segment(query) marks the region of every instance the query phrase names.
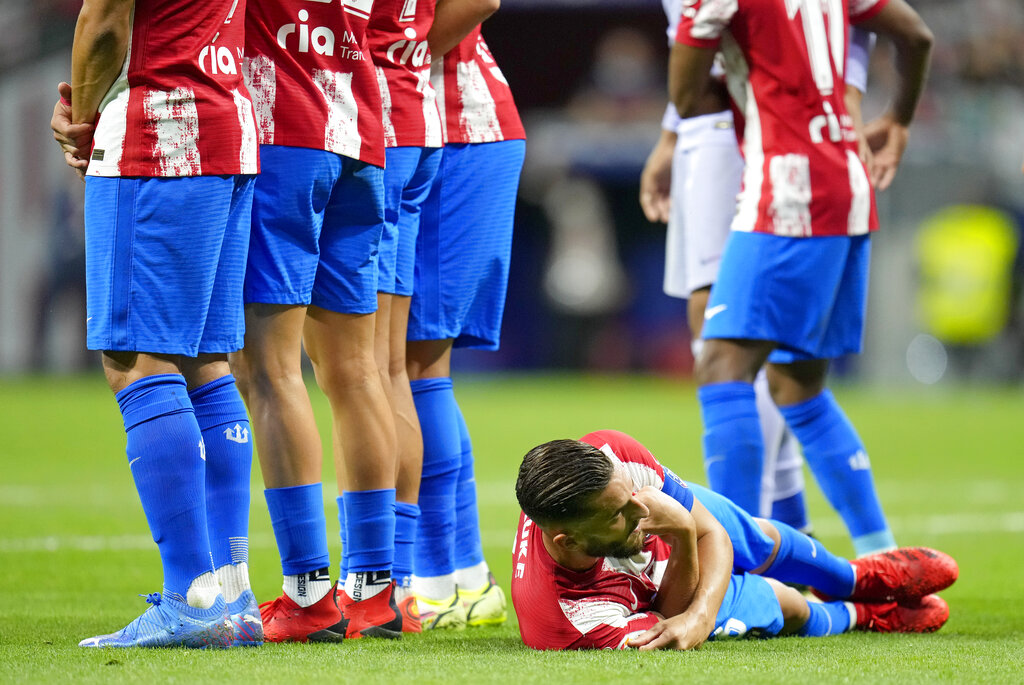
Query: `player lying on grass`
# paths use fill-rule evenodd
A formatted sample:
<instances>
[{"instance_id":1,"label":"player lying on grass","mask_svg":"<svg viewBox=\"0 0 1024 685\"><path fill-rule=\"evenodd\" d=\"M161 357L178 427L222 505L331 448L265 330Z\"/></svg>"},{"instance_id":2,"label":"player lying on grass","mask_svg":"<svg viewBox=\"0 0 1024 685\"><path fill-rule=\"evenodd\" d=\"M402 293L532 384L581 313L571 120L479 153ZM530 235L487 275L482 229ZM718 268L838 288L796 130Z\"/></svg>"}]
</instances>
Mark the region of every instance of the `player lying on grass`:
<instances>
[{"instance_id":1,"label":"player lying on grass","mask_svg":"<svg viewBox=\"0 0 1024 685\"><path fill-rule=\"evenodd\" d=\"M934 593L954 583L959 569L950 556L925 548L908 548L848 561L829 552L818 542L781 522L754 518L724 497L702 487L685 483L660 464L642 444L624 433L606 430L589 434L580 440L555 440L531 449L521 464L515 492L522 509L513 556L512 596L524 644L537 649L625 648L694 648L717 636L830 635L854 629L881 632L933 632L948 619L948 605ZM814 603L783 582L809 585L828 600Z\"/></svg>"}]
</instances>

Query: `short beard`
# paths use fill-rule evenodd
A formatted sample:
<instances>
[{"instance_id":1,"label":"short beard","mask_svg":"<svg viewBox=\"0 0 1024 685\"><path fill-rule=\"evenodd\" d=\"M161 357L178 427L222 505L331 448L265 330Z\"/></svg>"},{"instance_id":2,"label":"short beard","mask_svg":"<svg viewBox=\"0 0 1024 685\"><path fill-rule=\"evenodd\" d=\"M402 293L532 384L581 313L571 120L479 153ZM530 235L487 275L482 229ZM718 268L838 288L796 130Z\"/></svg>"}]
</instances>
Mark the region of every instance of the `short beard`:
<instances>
[{"instance_id":1,"label":"short beard","mask_svg":"<svg viewBox=\"0 0 1024 685\"><path fill-rule=\"evenodd\" d=\"M588 542L581 550L589 556L596 557L629 558L637 555L642 552L646 542L646 536L642 531L636 530L626 540L618 542L598 544Z\"/></svg>"}]
</instances>

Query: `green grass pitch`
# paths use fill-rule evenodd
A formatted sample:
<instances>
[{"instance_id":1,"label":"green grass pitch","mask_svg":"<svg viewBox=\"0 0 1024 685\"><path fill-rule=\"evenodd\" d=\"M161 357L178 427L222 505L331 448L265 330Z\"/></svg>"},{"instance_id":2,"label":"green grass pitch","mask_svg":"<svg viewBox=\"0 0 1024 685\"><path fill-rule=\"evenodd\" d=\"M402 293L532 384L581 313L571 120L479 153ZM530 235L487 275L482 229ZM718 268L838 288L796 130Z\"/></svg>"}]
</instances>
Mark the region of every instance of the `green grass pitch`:
<instances>
[{"instance_id":1,"label":"green grass pitch","mask_svg":"<svg viewBox=\"0 0 1024 685\"><path fill-rule=\"evenodd\" d=\"M821 639L785 639L712 643L693 653L535 653L520 645L514 615L504 627L337 645L277 645L215 652L86 650L75 647L81 638L120 628L146 607L137 594L160 590L159 563L124 458L124 439L116 406L99 375L72 379L4 379L0 392L0 682L180 682L439 683L597 683L1024 682L1024 394L1018 390L879 391L840 387L836 392L869 448L880 493L899 542L939 547L958 558L962 578L944 594L951 607L951 620L939 633L924 636L855 634ZM507 591L510 576L512 539L518 511L512 489L521 454L537 443L557 437L575 437L599 428L617 428L634 434L683 477L702 482L699 416L691 384L646 378L598 378L567 376L474 376L457 379L457 392L474 439L483 536L488 562ZM251 572L258 599L270 599L280 593L280 569L256 467L253 474ZM837 519L811 484L810 505L818 533L835 552L849 555L851 547ZM332 467L325 466L325 504L334 561L338 551ZM314 388L317 415L326 419L326 404Z\"/></svg>"}]
</instances>

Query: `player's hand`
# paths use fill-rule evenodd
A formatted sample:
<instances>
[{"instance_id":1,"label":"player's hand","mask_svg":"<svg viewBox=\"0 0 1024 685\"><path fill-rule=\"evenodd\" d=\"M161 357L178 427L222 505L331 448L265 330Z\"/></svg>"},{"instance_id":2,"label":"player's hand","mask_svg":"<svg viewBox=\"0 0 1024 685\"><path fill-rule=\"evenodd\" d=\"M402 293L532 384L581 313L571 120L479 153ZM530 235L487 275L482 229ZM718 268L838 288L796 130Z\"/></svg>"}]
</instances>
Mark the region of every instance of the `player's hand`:
<instances>
[{"instance_id":1,"label":"player's hand","mask_svg":"<svg viewBox=\"0 0 1024 685\"><path fill-rule=\"evenodd\" d=\"M651 152L646 162L640 178L640 205L648 221L668 223L671 207L671 172L675 143L675 135L664 132Z\"/></svg>"},{"instance_id":2,"label":"player's hand","mask_svg":"<svg viewBox=\"0 0 1024 685\"><path fill-rule=\"evenodd\" d=\"M873 154L873 159L869 169L872 185L878 190L885 190L890 186L898 168L907 145L909 137L908 127L898 123L889 115L884 115L865 125L865 137Z\"/></svg>"},{"instance_id":3,"label":"player's hand","mask_svg":"<svg viewBox=\"0 0 1024 685\"><path fill-rule=\"evenodd\" d=\"M73 124L71 118L71 87L68 83L62 82L58 86L58 91L60 98L55 105L51 122L51 128L54 132L54 136L64 153L66 163L84 180L85 172L88 166L94 128L93 124Z\"/></svg>"},{"instance_id":4,"label":"player's hand","mask_svg":"<svg viewBox=\"0 0 1024 685\"><path fill-rule=\"evenodd\" d=\"M649 511L648 516L640 521L639 527L644 533L672 537L678 539L684 535L696 535L696 523L691 513L676 500L659 489L651 486L645 486L636 493L636 498L646 506Z\"/></svg>"},{"instance_id":5,"label":"player's hand","mask_svg":"<svg viewBox=\"0 0 1024 685\"><path fill-rule=\"evenodd\" d=\"M649 651L660 649L690 650L699 648L708 638L714 626L703 616L689 612L685 612L676 616L662 620L643 633L629 641L628 646L637 648L642 651Z\"/></svg>"}]
</instances>

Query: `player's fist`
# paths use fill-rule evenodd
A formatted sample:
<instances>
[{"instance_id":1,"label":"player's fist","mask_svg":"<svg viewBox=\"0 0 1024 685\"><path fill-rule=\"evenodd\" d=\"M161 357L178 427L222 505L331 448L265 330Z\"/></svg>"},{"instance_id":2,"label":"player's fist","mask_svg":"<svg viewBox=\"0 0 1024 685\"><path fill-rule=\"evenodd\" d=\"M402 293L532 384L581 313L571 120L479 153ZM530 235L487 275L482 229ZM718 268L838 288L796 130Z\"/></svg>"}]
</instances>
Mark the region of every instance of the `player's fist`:
<instances>
[{"instance_id":1,"label":"player's fist","mask_svg":"<svg viewBox=\"0 0 1024 685\"><path fill-rule=\"evenodd\" d=\"M639 522L639 528L647 534L653 534L678 538L688 535L696 535L696 524L691 513L677 501L657 488L645 486L636 493L636 498L647 507L649 514Z\"/></svg>"},{"instance_id":2,"label":"player's fist","mask_svg":"<svg viewBox=\"0 0 1024 685\"><path fill-rule=\"evenodd\" d=\"M56 140L64 153L66 163L83 179L89 162L89 156L95 126L86 123L74 124L71 119L71 100L72 88L68 83L62 82L58 86L59 100L55 104L51 122L51 126Z\"/></svg>"}]
</instances>

